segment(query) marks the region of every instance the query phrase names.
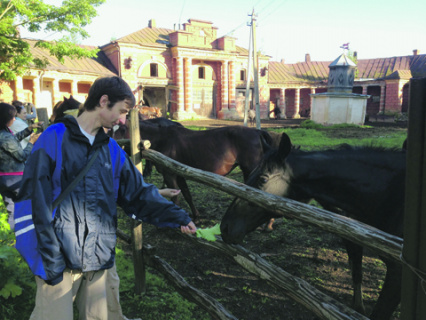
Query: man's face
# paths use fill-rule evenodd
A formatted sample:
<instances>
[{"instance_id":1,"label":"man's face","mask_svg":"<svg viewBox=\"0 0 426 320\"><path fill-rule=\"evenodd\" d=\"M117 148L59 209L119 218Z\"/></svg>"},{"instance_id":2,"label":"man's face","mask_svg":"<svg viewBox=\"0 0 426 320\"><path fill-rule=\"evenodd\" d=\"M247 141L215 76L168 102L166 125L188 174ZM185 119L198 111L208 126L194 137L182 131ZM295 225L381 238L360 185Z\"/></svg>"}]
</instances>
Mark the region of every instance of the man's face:
<instances>
[{"instance_id":1,"label":"man's face","mask_svg":"<svg viewBox=\"0 0 426 320\"><path fill-rule=\"evenodd\" d=\"M129 106L126 102L126 100L122 100L124 101L119 101L114 104L112 108L108 108L107 105L103 106L101 111L100 114L102 125L103 127L110 128L121 123L125 124L125 118L129 111Z\"/></svg>"},{"instance_id":2,"label":"man's face","mask_svg":"<svg viewBox=\"0 0 426 320\"><path fill-rule=\"evenodd\" d=\"M27 112L25 108L22 108L20 113L18 113L15 115L23 120L26 120Z\"/></svg>"}]
</instances>

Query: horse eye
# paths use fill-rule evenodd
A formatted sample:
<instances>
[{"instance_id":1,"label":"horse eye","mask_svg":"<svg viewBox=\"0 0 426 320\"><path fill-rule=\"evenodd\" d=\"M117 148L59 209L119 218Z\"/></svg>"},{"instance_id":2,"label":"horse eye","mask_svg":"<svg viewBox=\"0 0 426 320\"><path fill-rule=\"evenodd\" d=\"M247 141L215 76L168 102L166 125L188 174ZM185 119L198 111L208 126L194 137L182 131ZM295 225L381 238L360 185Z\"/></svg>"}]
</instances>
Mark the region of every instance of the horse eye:
<instances>
[{"instance_id":1,"label":"horse eye","mask_svg":"<svg viewBox=\"0 0 426 320\"><path fill-rule=\"evenodd\" d=\"M259 185L263 185L264 184L268 181L267 176L260 176L258 180Z\"/></svg>"}]
</instances>

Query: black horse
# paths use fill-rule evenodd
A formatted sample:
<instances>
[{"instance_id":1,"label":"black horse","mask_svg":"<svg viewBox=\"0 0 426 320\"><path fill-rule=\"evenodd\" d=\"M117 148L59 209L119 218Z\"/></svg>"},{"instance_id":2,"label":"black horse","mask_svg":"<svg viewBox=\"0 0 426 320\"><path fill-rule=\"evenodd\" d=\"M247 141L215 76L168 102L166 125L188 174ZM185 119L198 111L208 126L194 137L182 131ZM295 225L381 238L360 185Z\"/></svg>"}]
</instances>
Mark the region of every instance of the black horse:
<instances>
[{"instance_id":1,"label":"black horse","mask_svg":"<svg viewBox=\"0 0 426 320\"><path fill-rule=\"evenodd\" d=\"M49 123L54 123L56 120L61 118L65 116L67 111L80 109L82 104L78 101L76 99L75 100L71 94L69 98L64 97L64 100L57 103L55 105L52 111L52 114L49 120L51 122Z\"/></svg>"},{"instance_id":2,"label":"black horse","mask_svg":"<svg viewBox=\"0 0 426 320\"><path fill-rule=\"evenodd\" d=\"M342 146L333 150L309 152L291 151L291 142L287 135L283 134L279 148L268 151L260 164L249 177L247 184L273 194L304 202L315 199L327 210L346 215L396 236L402 237L405 182L406 154L404 150L391 150L382 148ZM221 229L223 240L228 243L240 243L246 234L274 216L265 210L237 198L228 209L221 223ZM374 319L389 319L400 302L401 282L401 266L395 261L382 257L387 267L386 278L379 298L370 317ZM357 311L364 312L361 289L363 248L346 240L346 245L351 266L354 286L354 307Z\"/></svg>"},{"instance_id":3,"label":"black horse","mask_svg":"<svg viewBox=\"0 0 426 320\"><path fill-rule=\"evenodd\" d=\"M201 131L190 130L184 127L174 126L161 127L148 124L143 121L140 124L140 131L141 139L150 141L151 145L151 149L155 150L179 162L198 169L222 175L226 175L232 171L235 167L239 166L246 181L250 173L258 164L262 158L264 145L263 140L271 144L271 138L267 132L241 126L230 126ZM169 188L180 188L184 197L191 209L194 218L199 218L199 213L194 204L185 179L170 172L166 172L163 168L156 166L163 175L165 183ZM125 138L126 136L118 135L114 134L114 139Z\"/></svg>"}]
</instances>

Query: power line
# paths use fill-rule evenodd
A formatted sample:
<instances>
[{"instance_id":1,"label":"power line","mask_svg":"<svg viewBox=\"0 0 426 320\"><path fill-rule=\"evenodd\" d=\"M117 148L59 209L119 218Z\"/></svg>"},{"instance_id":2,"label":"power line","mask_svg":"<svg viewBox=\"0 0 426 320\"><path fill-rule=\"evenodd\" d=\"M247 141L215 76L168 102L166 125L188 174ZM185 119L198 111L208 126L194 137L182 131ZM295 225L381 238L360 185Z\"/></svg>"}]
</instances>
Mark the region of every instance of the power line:
<instances>
[{"instance_id":1,"label":"power line","mask_svg":"<svg viewBox=\"0 0 426 320\"><path fill-rule=\"evenodd\" d=\"M230 31L225 34L225 36L227 36L233 33L242 27L247 25L247 21L245 21ZM256 15L258 16L260 12L261 13L262 12L275 2L278 0L273 0L266 5L259 11L258 11ZM262 0L260 0L253 6L253 10L254 9L260 4Z\"/></svg>"},{"instance_id":2,"label":"power line","mask_svg":"<svg viewBox=\"0 0 426 320\"><path fill-rule=\"evenodd\" d=\"M262 13L263 11L269 7L275 2L278 0L272 0L271 2L265 5L262 9L257 12L258 15ZM261 1L257 2L260 3L260 2Z\"/></svg>"},{"instance_id":3,"label":"power line","mask_svg":"<svg viewBox=\"0 0 426 320\"><path fill-rule=\"evenodd\" d=\"M179 22L179 26L181 24L181 20L183 11L185 7L186 0L184 0L183 3L180 14L178 22Z\"/></svg>"},{"instance_id":4,"label":"power line","mask_svg":"<svg viewBox=\"0 0 426 320\"><path fill-rule=\"evenodd\" d=\"M238 26L227 33L224 35L227 36L233 33L237 30L241 28L241 27L246 25L246 21L243 22L243 23Z\"/></svg>"},{"instance_id":5,"label":"power line","mask_svg":"<svg viewBox=\"0 0 426 320\"><path fill-rule=\"evenodd\" d=\"M266 17L267 18L278 11L279 8L287 2L283 1L279 3L278 6L274 7L269 13L261 17L260 16L258 21L265 21ZM267 23L263 24L262 23L262 27L266 26L267 25L273 21L270 18Z\"/></svg>"}]
</instances>

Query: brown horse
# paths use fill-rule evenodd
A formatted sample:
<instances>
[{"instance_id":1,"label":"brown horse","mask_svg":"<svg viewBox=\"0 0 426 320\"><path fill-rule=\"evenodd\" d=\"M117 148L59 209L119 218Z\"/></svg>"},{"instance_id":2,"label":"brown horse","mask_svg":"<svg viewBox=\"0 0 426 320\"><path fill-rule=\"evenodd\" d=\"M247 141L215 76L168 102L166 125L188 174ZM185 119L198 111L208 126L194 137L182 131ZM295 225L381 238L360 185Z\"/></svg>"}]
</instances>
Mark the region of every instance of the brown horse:
<instances>
[{"instance_id":1,"label":"brown horse","mask_svg":"<svg viewBox=\"0 0 426 320\"><path fill-rule=\"evenodd\" d=\"M146 124L142 120L140 123L140 131L141 139L148 140L151 142L151 149L155 150L179 162L195 168L225 176L231 172L235 167L239 166L246 181L251 171L255 168L262 158L263 154L263 140L271 144L271 138L267 132L241 126L231 126L202 131L194 131L178 126L160 127ZM162 173L166 184L170 188L180 188L185 199L188 203L190 207L194 218L199 218L199 213L194 204L185 179L169 172L166 174L164 168L157 167L158 171ZM127 138L119 134L119 130L113 137L117 139Z\"/></svg>"}]
</instances>

